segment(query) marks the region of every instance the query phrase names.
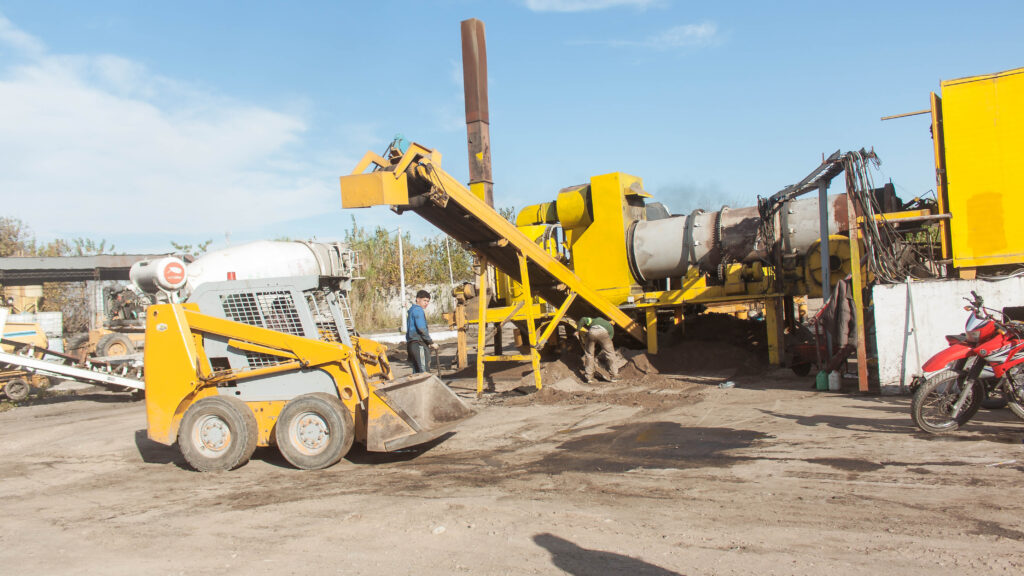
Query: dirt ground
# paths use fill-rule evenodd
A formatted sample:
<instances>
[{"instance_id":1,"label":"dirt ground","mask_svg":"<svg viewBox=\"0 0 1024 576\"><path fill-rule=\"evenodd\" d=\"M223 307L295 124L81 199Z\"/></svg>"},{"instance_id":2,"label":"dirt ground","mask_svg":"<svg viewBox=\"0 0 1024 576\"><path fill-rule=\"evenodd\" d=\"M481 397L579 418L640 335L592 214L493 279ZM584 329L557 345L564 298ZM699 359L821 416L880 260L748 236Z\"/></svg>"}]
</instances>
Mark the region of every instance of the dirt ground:
<instances>
[{"instance_id":1,"label":"dirt ground","mask_svg":"<svg viewBox=\"0 0 1024 576\"><path fill-rule=\"evenodd\" d=\"M959 434L943 439L918 433L908 415L910 399L812 391L810 379L764 365L756 354L727 343L679 346L655 359L633 354L620 382L584 385L571 358L545 365L545 390L529 394L530 375L516 365L494 373L483 398L475 399L475 380L457 377L450 386L479 412L453 435L425 447L392 455L369 454L357 448L336 467L314 472L294 470L272 449L260 449L250 464L229 473L201 474L188 469L177 450L146 439L144 405L122 394L88 391L78 395L36 399L0 414L0 573L11 574L575 574L667 575L672 574L1021 574L1024 569L1024 424L1006 410L984 410Z\"/></svg>"}]
</instances>

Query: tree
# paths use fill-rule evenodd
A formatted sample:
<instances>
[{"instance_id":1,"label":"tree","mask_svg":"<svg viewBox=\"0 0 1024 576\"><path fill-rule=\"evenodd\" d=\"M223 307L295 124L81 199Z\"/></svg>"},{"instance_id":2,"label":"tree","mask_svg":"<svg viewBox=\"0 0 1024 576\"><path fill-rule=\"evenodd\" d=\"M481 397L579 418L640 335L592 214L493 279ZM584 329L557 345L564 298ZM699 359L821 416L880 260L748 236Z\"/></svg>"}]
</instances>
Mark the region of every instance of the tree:
<instances>
[{"instance_id":1,"label":"tree","mask_svg":"<svg viewBox=\"0 0 1024 576\"><path fill-rule=\"evenodd\" d=\"M213 241L211 238L203 242L200 242L194 245L190 243L187 244L171 241L172 246L176 252L185 255L196 257L206 252Z\"/></svg>"},{"instance_id":2,"label":"tree","mask_svg":"<svg viewBox=\"0 0 1024 576\"><path fill-rule=\"evenodd\" d=\"M45 257L88 256L114 252L113 244L108 246L106 240L97 241L80 237L67 241L63 239L56 239L45 244L40 244L28 225L16 218L0 217L0 257ZM43 300L38 309L42 311L61 311L63 319L63 328L66 333L80 332L89 329L88 302L89 295L84 283L43 283Z\"/></svg>"},{"instance_id":3,"label":"tree","mask_svg":"<svg viewBox=\"0 0 1024 576\"><path fill-rule=\"evenodd\" d=\"M35 238L28 226L18 218L0 217L0 257L21 256L27 256L34 255L35 243Z\"/></svg>"}]
</instances>

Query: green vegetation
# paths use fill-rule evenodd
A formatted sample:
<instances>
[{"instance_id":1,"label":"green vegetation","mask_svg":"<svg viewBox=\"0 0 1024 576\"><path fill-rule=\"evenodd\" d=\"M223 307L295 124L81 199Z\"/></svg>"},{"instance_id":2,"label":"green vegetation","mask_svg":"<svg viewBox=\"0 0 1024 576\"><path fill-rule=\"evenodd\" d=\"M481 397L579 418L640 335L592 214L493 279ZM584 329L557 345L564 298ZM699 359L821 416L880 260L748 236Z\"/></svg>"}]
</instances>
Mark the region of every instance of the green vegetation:
<instances>
[{"instance_id":1,"label":"green vegetation","mask_svg":"<svg viewBox=\"0 0 1024 576\"><path fill-rule=\"evenodd\" d=\"M196 257L205 253L214 240L209 239L203 242L200 242L194 245L189 243L190 244L178 243L171 240L171 244L177 254L185 255L189 255Z\"/></svg>"},{"instance_id":2,"label":"green vegetation","mask_svg":"<svg viewBox=\"0 0 1024 576\"><path fill-rule=\"evenodd\" d=\"M360 226L353 215L352 228L345 233L345 240L358 254L362 279L353 283L352 302L356 325L363 331L392 330L399 325L401 311L396 306L388 304L399 296L400 277L397 234L379 226L372 231ZM458 243L441 235L417 243L407 231L402 237L406 287L413 289L427 285L449 286L449 250L451 259L451 276L456 284L473 279L473 255ZM440 322L438 306L430 306L428 321ZM444 296L436 294L435 303Z\"/></svg>"},{"instance_id":3,"label":"green vegetation","mask_svg":"<svg viewBox=\"0 0 1024 576\"><path fill-rule=\"evenodd\" d=\"M87 256L114 253L115 248L113 244L108 245L106 240L97 241L80 237L68 240L57 239L45 244L39 242L30 228L18 218L0 217L0 257L19 256L49 257L68 256Z\"/></svg>"}]
</instances>

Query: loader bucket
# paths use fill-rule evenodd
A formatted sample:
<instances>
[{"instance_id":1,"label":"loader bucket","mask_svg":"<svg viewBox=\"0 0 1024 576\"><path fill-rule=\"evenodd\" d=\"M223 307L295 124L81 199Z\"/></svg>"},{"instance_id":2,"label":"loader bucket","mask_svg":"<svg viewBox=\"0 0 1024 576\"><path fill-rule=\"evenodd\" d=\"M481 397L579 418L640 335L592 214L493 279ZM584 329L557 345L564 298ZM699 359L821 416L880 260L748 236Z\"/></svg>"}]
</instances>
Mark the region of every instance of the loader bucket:
<instances>
[{"instance_id":1,"label":"loader bucket","mask_svg":"<svg viewBox=\"0 0 1024 576\"><path fill-rule=\"evenodd\" d=\"M370 395L367 410L367 423L366 446L369 451L389 452L430 441L452 430L460 422L476 414L437 377L426 372L400 378L376 388Z\"/></svg>"}]
</instances>

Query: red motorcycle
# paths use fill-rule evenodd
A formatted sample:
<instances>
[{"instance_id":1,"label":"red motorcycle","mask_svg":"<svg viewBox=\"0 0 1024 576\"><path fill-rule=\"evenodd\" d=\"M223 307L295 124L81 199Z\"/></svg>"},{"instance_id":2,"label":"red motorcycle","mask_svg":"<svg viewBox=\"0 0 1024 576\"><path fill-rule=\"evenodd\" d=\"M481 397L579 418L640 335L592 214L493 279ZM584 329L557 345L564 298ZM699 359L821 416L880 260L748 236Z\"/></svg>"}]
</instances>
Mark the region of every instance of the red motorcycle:
<instances>
[{"instance_id":1,"label":"red motorcycle","mask_svg":"<svg viewBox=\"0 0 1024 576\"><path fill-rule=\"evenodd\" d=\"M1019 418L1024 419L1024 323L1009 320L1004 313L983 307L983 298L972 290L973 301L963 309L970 312L963 334L946 336L949 347L930 358L922 368L928 376L913 383L912 387L916 386L912 404L912 417L917 426L926 432L938 435L954 433L976 414L986 397L998 392L1007 400L1007 406Z\"/></svg>"}]
</instances>

